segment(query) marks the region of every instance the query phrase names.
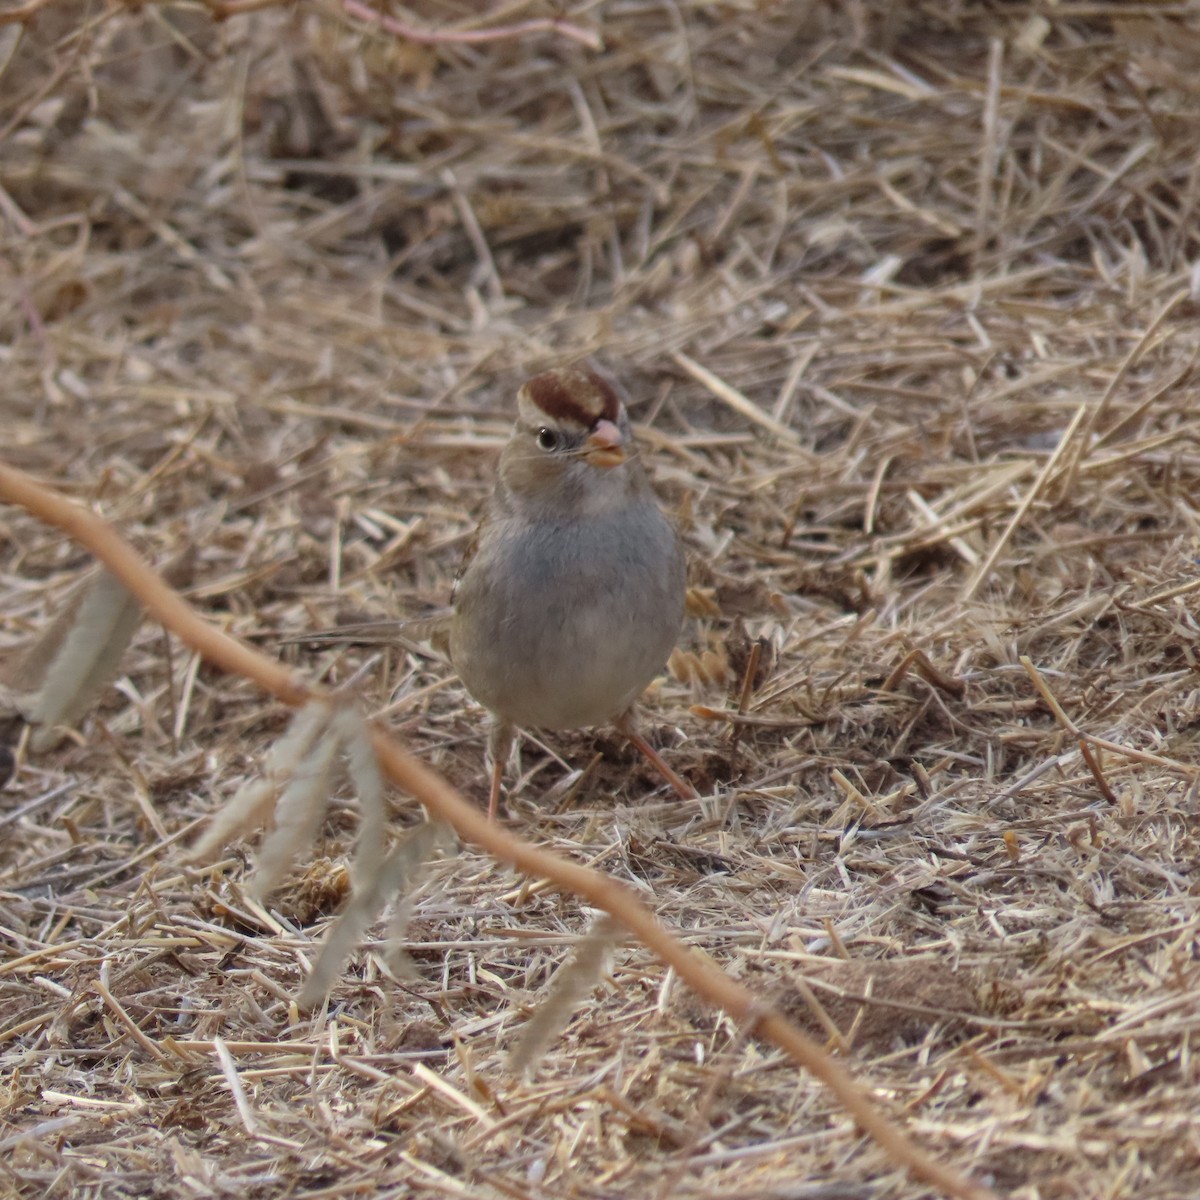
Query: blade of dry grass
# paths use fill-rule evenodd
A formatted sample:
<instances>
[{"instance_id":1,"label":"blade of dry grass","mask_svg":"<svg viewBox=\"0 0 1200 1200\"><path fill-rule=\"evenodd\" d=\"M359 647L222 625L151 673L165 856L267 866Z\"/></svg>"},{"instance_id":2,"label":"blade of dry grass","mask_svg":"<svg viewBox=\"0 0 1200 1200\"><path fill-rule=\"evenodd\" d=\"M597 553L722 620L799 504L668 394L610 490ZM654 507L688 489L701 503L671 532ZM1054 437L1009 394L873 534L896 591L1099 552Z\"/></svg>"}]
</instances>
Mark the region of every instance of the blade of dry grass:
<instances>
[{"instance_id":1,"label":"blade of dry grass","mask_svg":"<svg viewBox=\"0 0 1200 1200\"><path fill-rule=\"evenodd\" d=\"M551 979L546 994L524 1028L510 1058L510 1069L516 1074L525 1074L533 1071L551 1041L560 1034L587 993L598 984L618 939L618 927L608 916L602 916L595 920L573 949L570 957Z\"/></svg>"},{"instance_id":2,"label":"blade of dry grass","mask_svg":"<svg viewBox=\"0 0 1200 1200\"><path fill-rule=\"evenodd\" d=\"M27 720L36 727L31 740L35 750L51 749L63 737L63 731L54 727L71 725L88 710L102 687L111 680L142 619L141 605L106 571L96 571L76 588L59 614L23 653L5 668L4 681L11 687Z\"/></svg>"}]
</instances>

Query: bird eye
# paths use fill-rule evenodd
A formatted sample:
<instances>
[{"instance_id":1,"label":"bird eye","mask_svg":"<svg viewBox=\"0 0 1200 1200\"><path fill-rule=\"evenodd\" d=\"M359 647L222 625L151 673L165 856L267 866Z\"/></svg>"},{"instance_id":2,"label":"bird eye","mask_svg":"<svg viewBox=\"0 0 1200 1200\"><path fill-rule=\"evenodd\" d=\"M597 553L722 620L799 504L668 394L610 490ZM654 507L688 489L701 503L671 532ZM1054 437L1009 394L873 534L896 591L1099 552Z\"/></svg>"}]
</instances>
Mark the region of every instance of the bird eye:
<instances>
[{"instance_id":1,"label":"bird eye","mask_svg":"<svg viewBox=\"0 0 1200 1200\"><path fill-rule=\"evenodd\" d=\"M548 452L558 449L560 444L560 438L557 432L547 427L543 427L538 430L536 441L539 447L543 450Z\"/></svg>"}]
</instances>

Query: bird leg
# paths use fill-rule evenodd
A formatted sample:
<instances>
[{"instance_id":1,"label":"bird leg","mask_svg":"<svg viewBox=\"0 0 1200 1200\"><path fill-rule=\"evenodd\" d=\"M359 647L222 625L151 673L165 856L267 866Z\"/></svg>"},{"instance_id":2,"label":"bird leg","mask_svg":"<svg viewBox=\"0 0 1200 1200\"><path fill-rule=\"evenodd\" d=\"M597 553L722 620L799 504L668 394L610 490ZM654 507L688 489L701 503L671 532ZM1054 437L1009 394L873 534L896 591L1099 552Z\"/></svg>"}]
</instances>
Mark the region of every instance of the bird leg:
<instances>
[{"instance_id":1,"label":"bird leg","mask_svg":"<svg viewBox=\"0 0 1200 1200\"><path fill-rule=\"evenodd\" d=\"M512 750L515 733L514 726L496 716L489 731L487 750L487 756L490 760L490 784L488 814L488 819L495 822L503 783L503 774Z\"/></svg>"},{"instance_id":2,"label":"bird leg","mask_svg":"<svg viewBox=\"0 0 1200 1200\"><path fill-rule=\"evenodd\" d=\"M613 721L614 726L651 764L669 784L681 799L690 800L698 799L699 795L692 786L675 772L666 762L657 751L637 730L630 711L623 714Z\"/></svg>"}]
</instances>

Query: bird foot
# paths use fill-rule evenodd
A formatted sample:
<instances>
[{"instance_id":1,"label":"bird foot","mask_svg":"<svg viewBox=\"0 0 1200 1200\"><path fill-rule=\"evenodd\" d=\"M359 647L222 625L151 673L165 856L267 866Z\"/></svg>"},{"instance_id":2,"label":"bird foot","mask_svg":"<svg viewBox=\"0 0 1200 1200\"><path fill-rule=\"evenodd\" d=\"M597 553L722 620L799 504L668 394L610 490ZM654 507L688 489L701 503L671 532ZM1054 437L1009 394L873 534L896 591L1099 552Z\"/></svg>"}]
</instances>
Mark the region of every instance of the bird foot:
<instances>
[{"instance_id":1,"label":"bird foot","mask_svg":"<svg viewBox=\"0 0 1200 1200\"><path fill-rule=\"evenodd\" d=\"M637 730L628 713L614 721L614 726L651 764L668 783L681 799L694 800L699 798L698 792L671 768L652 745Z\"/></svg>"}]
</instances>

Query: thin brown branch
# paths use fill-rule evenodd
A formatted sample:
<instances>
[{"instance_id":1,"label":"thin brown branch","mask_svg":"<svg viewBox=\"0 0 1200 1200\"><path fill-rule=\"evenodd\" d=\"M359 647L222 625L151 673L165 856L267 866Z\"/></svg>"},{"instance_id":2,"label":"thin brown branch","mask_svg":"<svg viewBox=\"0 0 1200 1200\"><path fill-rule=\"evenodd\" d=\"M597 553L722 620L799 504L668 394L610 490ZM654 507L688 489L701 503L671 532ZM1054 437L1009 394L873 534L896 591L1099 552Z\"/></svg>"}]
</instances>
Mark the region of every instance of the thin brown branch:
<instances>
[{"instance_id":1,"label":"thin brown branch","mask_svg":"<svg viewBox=\"0 0 1200 1200\"><path fill-rule=\"evenodd\" d=\"M760 1037L776 1045L823 1083L858 1124L896 1162L956 1200L996 1200L994 1193L928 1154L878 1110L848 1072L774 1008L725 973L709 957L693 951L664 928L628 887L594 870L569 861L522 840L490 821L442 778L410 755L381 728L374 728L371 739L382 768L394 785L414 796L433 815L451 825L462 838L531 876L539 877L607 912L695 991ZM323 694L276 661L212 627L122 540L110 524L19 470L0 463L0 499L16 504L67 534L97 557L144 605L149 613L200 655L226 671L246 677L287 705L297 706Z\"/></svg>"}]
</instances>

